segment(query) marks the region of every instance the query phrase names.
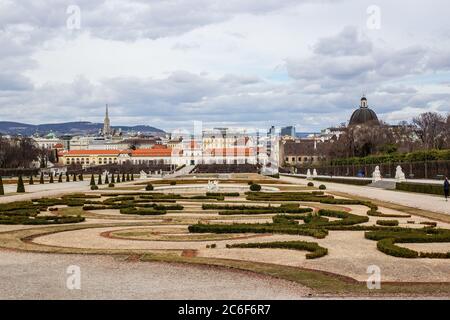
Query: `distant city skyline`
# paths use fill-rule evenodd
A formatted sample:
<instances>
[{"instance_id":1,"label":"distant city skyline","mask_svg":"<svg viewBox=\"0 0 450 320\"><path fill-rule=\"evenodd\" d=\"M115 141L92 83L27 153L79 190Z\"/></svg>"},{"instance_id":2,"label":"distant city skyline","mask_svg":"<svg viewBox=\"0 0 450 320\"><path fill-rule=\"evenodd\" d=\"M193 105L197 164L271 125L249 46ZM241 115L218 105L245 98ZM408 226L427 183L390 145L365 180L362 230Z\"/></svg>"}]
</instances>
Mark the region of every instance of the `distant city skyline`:
<instances>
[{"instance_id":1,"label":"distant city skyline","mask_svg":"<svg viewBox=\"0 0 450 320\"><path fill-rule=\"evenodd\" d=\"M394 124L428 111L450 113L450 26L447 15L450 5L446 0L411 1L407 4L385 0L374 3L364 0L324 0L232 1L204 0L143 2L136 0L100 1L79 0L76 7L68 7L67 3L23 1L0 2L0 45L0 120L34 124L76 121L103 122L104 106L108 103L112 126L148 125L168 131L191 126L192 121L203 121L207 127L245 127L262 128L294 126L298 132L313 132L348 121L363 94L367 95L370 104L381 120Z\"/></svg>"}]
</instances>

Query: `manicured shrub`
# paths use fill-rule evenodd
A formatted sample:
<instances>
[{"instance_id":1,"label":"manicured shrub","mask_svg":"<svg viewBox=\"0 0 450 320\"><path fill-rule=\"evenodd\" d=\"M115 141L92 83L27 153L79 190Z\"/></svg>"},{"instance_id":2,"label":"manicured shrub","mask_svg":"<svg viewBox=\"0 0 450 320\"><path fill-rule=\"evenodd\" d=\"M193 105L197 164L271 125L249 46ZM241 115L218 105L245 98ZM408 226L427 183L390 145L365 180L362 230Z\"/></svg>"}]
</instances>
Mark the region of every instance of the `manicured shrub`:
<instances>
[{"instance_id":1,"label":"manicured shrub","mask_svg":"<svg viewBox=\"0 0 450 320\"><path fill-rule=\"evenodd\" d=\"M110 183L109 182L108 187L112 188L116 186L115 185L114 183Z\"/></svg>"},{"instance_id":2,"label":"manicured shrub","mask_svg":"<svg viewBox=\"0 0 450 320\"><path fill-rule=\"evenodd\" d=\"M420 222L420 224L427 225L432 227L436 227L437 225L437 223L436 222L428 221L423 221L425 222Z\"/></svg>"},{"instance_id":3,"label":"manicured shrub","mask_svg":"<svg viewBox=\"0 0 450 320\"><path fill-rule=\"evenodd\" d=\"M54 183L53 173L51 173L50 176L49 183Z\"/></svg>"},{"instance_id":4,"label":"manicured shrub","mask_svg":"<svg viewBox=\"0 0 450 320\"><path fill-rule=\"evenodd\" d=\"M108 184L108 186L110 182L109 181L109 176L107 173L105 179L105 184Z\"/></svg>"},{"instance_id":5,"label":"manicured shrub","mask_svg":"<svg viewBox=\"0 0 450 320\"><path fill-rule=\"evenodd\" d=\"M70 182L70 177L68 173L66 173L66 182Z\"/></svg>"},{"instance_id":6,"label":"manicured shrub","mask_svg":"<svg viewBox=\"0 0 450 320\"><path fill-rule=\"evenodd\" d=\"M441 185L418 183L402 182L400 183L396 183L396 190L406 191L410 192L421 193L429 194L444 195L444 191L442 186Z\"/></svg>"},{"instance_id":7,"label":"manicured shrub","mask_svg":"<svg viewBox=\"0 0 450 320\"><path fill-rule=\"evenodd\" d=\"M102 181L102 175L100 174L99 173L98 178L97 184L99 185L103 184Z\"/></svg>"},{"instance_id":8,"label":"manicured shrub","mask_svg":"<svg viewBox=\"0 0 450 320\"><path fill-rule=\"evenodd\" d=\"M32 174L29 179L29 185L34 185L34 182Z\"/></svg>"},{"instance_id":9,"label":"manicured shrub","mask_svg":"<svg viewBox=\"0 0 450 320\"><path fill-rule=\"evenodd\" d=\"M128 172L126 176L126 181L130 181L130 176Z\"/></svg>"},{"instance_id":10,"label":"manicured shrub","mask_svg":"<svg viewBox=\"0 0 450 320\"><path fill-rule=\"evenodd\" d=\"M40 179L40 184L44 184L44 176L43 172L41 172Z\"/></svg>"},{"instance_id":11,"label":"manicured shrub","mask_svg":"<svg viewBox=\"0 0 450 320\"><path fill-rule=\"evenodd\" d=\"M254 192L257 192L261 190L261 185L257 184L253 183L255 184L250 185L250 190Z\"/></svg>"},{"instance_id":12,"label":"manicured shrub","mask_svg":"<svg viewBox=\"0 0 450 320\"><path fill-rule=\"evenodd\" d=\"M206 195L209 196L219 196L234 197L238 197L241 195L237 192L220 193L212 192L207 192Z\"/></svg>"},{"instance_id":13,"label":"manicured shrub","mask_svg":"<svg viewBox=\"0 0 450 320\"><path fill-rule=\"evenodd\" d=\"M111 183L114 184L115 182L115 177L114 172L111 177Z\"/></svg>"},{"instance_id":14,"label":"manicured shrub","mask_svg":"<svg viewBox=\"0 0 450 320\"><path fill-rule=\"evenodd\" d=\"M4 192L4 188L2 178L0 175L0 195L4 195L5 194Z\"/></svg>"},{"instance_id":15,"label":"manicured shrub","mask_svg":"<svg viewBox=\"0 0 450 320\"><path fill-rule=\"evenodd\" d=\"M124 174L123 172L121 181L124 182L126 181L125 172Z\"/></svg>"},{"instance_id":16,"label":"manicured shrub","mask_svg":"<svg viewBox=\"0 0 450 320\"><path fill-rule=\"evenodd\" d=\"M62 183L62 173L59 174L58 183Z\"/></svg>"},{"instance_id":17,"label":"manicured shrub","mask_svg":"<svg viewBox=\"0 0 450 320\"><path fill-rule=\"evenodd\" d=\"M134 174L132 172L131 177L131 181L134 181Z\"/></svg>"},{"instance_id":18,"label":"manicured shrub","mask_svg":"<svg viewBox=\"0 0 450 320\"><path fill-rule=\"evenodd\" d=\"M91 176L90 182L90 186L92 186L97 185L95 183L95 179L93 173Z\"/></svg>"},{"instance_id":19,"label":"manicured shrub","mask_svg":"<svg viewBox=\"0 0 450 320\"><path fill-rule=\"evenodd\" d=\"M210 248L216 248L217 247L215 243L213 244L212 245L211 243Z\"/></svg>"},{"instance_id":20,"label":"manicured shrub","mask_svg":"<svg viewBox=\"0 0 450 320\"><path fill-rule=\"evenodd\" d=\"M153 185L150 183L148 183L145 188L146 191L153 191L154 189Z\"/></svg>"},{"instance_id":21,"label":"manicured shrub","mask_svg":"<svg viewBox=\"0 0 450 320\"><path fill-rule=\"evenodd\" d=\"M73 175L73 181L76 182L77 181L77 177L75 173Z\"/></svg>"},{"instance_id":22,"label":"manicured shrub","mask_svg":"<svg viewBox=\"0 0 450 320\"><path fill-rule=\"evenodd\" d=\"M133 207L127 207L129 208L124 208L120 209L120 213L123 214L142 215L162 215L166 214L166 211L164 210L157 210L153 208L145 209L137 209Z\"/></svg>"},{"instance_id":23,"label":"manicured shrub","mask_svg":"<svg viewBox=\"0 0 450 320\"><path fill-rule=\"evenodd\" d=\"M176 185L176 181L172 181L171 180L170 185Z\"/></svg>"},{"instance_id":24,"label":"manicured shrub","mask_svg":"<svg viewBox=\"0 0 450 320\"><path fill-rule=\"evenodd\" d=\"M94 185L93 185L89 188L92 190L97 190L100 188L98 186Z\"/></svg>"},{"instance_id":25,"label":"manicured shrub","mask_svg":"<svg viewBox=\"0 0 450 320\"><path fill-rule=\"evenodd\" d=\"M325 190L326 188L327 187L323 184L322 183L319 187L320 190Z\"/></svg>"},{"instance_id":26,"label":"manicured shrub","mask_svg":"<svg viewBox=\"0 0 450 320\"><path fill-rule=\"evenodd\" d=\"M248 181L248 185L251 186L253 183L253 181Z\"/></svg>"},{"instance_id":27,"label":"manicured shrub","mask_svg":"<svg viewBox=\"0 0 450 320\"><path fill-rule=\"evenodd\" d=\"M377 220L376 223L377 225L386 226L397 226L399 225L399 221L397 220Z\"/></svg>"},{"instance_id":28,"label":"manicured shrub","mask_svg":"<svg viewBox=\"0 0 450 320\"><path fill-rule=\"evenodd\" d=\"M401 247L395 245L395 239L389 238L385 239L383 239L377 242L377 249L389 255L397 257L410 258L418 258L419 254L415 251L407 248Z\"/></svg>"},{"instance_id":29,"label":"manicured shrub","mask_svg":"<svg viewBox=\"0 0 450 320\"><path fill-rule=\"evenodd\" d=\"M84 179L83 174L80 174L78 178L79 178L79 181L84 181Z\"/></svg>"},{"instance_id":30,"label":"manicured shrub","mask_svg":"<svg viewBox=\"0 0 450 320\"><path fill-rule=\"evenodd\" d=\"M17 193L25 193L25 189L23 180L21 174L18 178L17 189Z\"/></svg>"},{"instance_id":31,"label":"manicured shrub","mask_svg":"<svg viewBox=\"0 0 450 320\"><path fill-rule=\"evenodd\" d=\"M117 176L117 181L116 179L117 183L120 183L121 182L120 177L120 173L118 173Z\"/></svg>"},{"instance_id":32,"label":"manicured shrub","mask_svg":"<svg viewBox=\"0 0 450 320\"><path fill-rule=\"evenodd\" d=\"M314 183L312 182L308 182L307 185L309 187L313 187L314 185Z\"/></svg>"},{"instance_id":33,"label":"manicured shrub","mask_svg":"<svg viewBox=\"0 0 450 320\"><path fill-rule=\"evenodd\" d=\"M306 259L312 259L319 258L327 255L328 251L326 248L320 246L316 243L312 242L298 241L288 241L284 242L276 242L254 243L242 243L238 244L226 245L227 248L266 248L283 249L287 249L304 251L308 251L311 253L306 254Z\"/></svg>"}]
</instances>

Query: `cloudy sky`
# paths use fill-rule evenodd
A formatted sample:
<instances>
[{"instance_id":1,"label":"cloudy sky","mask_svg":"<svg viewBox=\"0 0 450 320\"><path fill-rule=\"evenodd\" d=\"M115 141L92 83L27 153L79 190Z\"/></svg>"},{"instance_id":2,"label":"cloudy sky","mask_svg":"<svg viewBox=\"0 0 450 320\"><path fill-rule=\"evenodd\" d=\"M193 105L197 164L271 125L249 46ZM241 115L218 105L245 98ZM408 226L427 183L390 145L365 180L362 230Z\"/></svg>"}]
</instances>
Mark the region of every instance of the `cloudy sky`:
<instances>
[{"instance_id":1,"label":"cloudy sky","mask_svg":"<svg viewBox=\"0 0 450 320\"><path fill-rule=\"evenodd\" d=\"M424 111L450 112L450 4L448 0L226 0L70 0L0 0L0 121L18 121L36 124L71 121L102 122L105 103L110 105L112 125L148 124L168 130L189 126L192 120L203 121L205 126L245 126L265 128L271 126L295 125L298 131L314 131L347 121L363 93L367 95L370 104L382 120L392 123L407 120Z\"/></svg>"}]
</instances>

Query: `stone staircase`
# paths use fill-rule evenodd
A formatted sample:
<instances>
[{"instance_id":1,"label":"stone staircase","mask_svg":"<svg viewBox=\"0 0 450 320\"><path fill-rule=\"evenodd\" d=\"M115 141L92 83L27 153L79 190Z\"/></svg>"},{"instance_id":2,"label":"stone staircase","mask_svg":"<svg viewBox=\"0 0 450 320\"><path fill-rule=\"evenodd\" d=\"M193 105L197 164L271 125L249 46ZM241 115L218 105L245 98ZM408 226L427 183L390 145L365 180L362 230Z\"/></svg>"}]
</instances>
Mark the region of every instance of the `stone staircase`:
<instances>
[{"instance_id":1,"label":"stone staircase","mask_svg":"<svg viewBox=\"0 0 450 320\"><path fill-rule=\"evenodd\" d=\"M170 174L165 176L164 179L172 179L181 176L189 174L193 169L194 169L195 165L187 165L181 169Z\"/></svg>"},{"instance_id":2,"label":"stone staircase","mask_svg":"<svg viewBox=\"0 0 450 320\"><path fill-rule=\"evenodd\" d=\"M396 182L394 181L390 181L383 180L379 181L373 182L367 186L377 188L384 189L395 190L396 188Z\"/></svg>"}]
</instances>

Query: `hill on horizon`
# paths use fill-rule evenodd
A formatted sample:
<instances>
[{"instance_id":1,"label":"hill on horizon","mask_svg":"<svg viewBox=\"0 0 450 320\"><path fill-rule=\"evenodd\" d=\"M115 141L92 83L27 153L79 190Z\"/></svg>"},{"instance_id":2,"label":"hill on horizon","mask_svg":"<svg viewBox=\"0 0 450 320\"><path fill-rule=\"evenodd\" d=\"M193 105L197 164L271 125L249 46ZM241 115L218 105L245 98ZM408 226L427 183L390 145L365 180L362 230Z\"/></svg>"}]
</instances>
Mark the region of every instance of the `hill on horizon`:
<instances>
[{"instance_id":1,"label":"hill on horizon","mask_svg":"<svg viewBox=\"0 0 450 320\"><path fill-rule=\"evenodd\" d=\"M0 132L1 134L30 136L36 133L42 135L52 132L58 135L68 135L91 134L95 134L103 127L103 123L94 123L81 121L79 122L72 122L48 124L44 124L34 125L17 122L5 121L0 121ZM165 131L151 126L143 125L137 125L135 126L112 126L113 129L120 129L124 132L129 132L131 131L144 133L159 134L165 133Z\"/></svg>"}]
</instances>

